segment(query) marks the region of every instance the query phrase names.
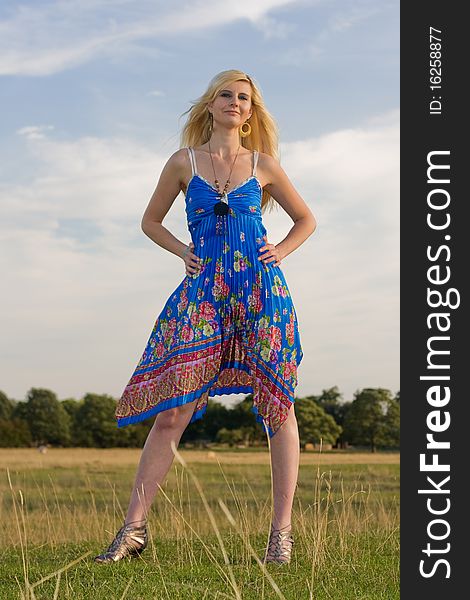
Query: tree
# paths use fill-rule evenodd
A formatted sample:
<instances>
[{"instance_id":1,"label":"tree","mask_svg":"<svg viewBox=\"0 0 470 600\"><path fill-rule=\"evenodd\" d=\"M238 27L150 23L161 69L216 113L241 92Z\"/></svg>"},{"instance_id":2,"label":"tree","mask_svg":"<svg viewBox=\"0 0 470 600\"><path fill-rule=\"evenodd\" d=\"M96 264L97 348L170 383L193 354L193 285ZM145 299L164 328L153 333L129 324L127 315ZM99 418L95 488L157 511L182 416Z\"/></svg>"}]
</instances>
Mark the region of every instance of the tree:
<instances>
[{"instance_id":1,"label":"tree","mask_svg":"<svg viewBox=\"0 0 470 600\"><path fill-rule=\"evenodd\" d=\"M76 399L72 398L66 398L68 399L61 400L61 404L65 410L72 420L74 420L78 411L80 404Z\"/></svg>"},{"instance_id":2,"label":"tree","mask_svg":"<svg viewBox=\"0 0 470 600\"><path fill-rule=\"evenodd\" d=\"M83 401L78 401L72 398L68 398L61 401L61 405L70 418L70 446L77 446L77 434L79 427L77 420L77 416L80 406Z\"/></svg>"},{"instance_id":3,"label":"tree","mask_svg":"<svg viewBox=\"0 0 470 600\"><path fill-rule=\"evenodd\" d=\"M208 402L206 411L202 418L190 424L183 433L181 440L182 443L190 441L194 441L198 439L215 440L219 430L224 428L230 428L230 425L233 424L230 415L232 411L218 401L208 397Z\"/></svg>"},{"instance_id":4,"label":"tree","mask_svg":"<svg viewBox=\"0 0 470 600\"><path fill-rule=\"evenodd\" d=\"M27 424L24 420L17 418L12 418L8 419L0 419L0 447L9 448L16 447L23 447L31 445L32 440L31 433Z\"/></svg>"},{"instance_id":5,"label":"tree","mask_svg":"<svg viewBox=\"0 0 470 600\"><path fill-rule=\"evenodd\" d=\"M395 447L400 447L400 409L399 394L398 396L398 400L396 396L388 402L387 410L384 421L384 440L388 446Z\"/></svg>"},{"instance_id":6,"label":"tree","mask_svg":"<svg viewBox=\"0 0 470 600\"><path fill-rule=\"evenodd\" d=\"M228 416L229 420L228 429L239 429L244 432L244 442L247 444L266 442L266 432L262 423L257 422L253 409L254 407L253 394L249 394L243 399L237 403L236 403L234 407L228 411Z\"/></svg>"},{"instance_id":7,"label":"tree","mask_svg":"<svg viewBox=\"0 0 470 600\"><path fill-rule=\"evenodd\" d=\"M21 419L27 422L27 403L24 401L19 401L14 405L12 415L11 413L11 418L16 418Z\"/></svg>"},{"instance_id":8,"label":"tree","mask_svg":"<svg viewBox=\"0 0 470 600\"><path fill-rule=\"evenodd\" d=\"M332 407L336 407L340 405L342 401L342 395L337 386L331 387L333 388L323 389L320 396L308 396L308 398L312 398L327 412L326 408Z\"/></svg>"},{"instance_id":9,"label":"tree","mask_svg":"<svg viewBox=\"0 0 470 600\"><path fill-rule=\"evenodd\" d=\"M345 417L351 405L351 402L344 402L343 397L336 385L331 388L322 390L322 394L319 396L308 396L307 398L315 401L327 414L332 416L337 424L343 429ZM344 436L344 432L342 431L337 440L336 444L342 448L345 444L346 440Z\"/></svg>"},{"instance_id":10,"label":"tree","mask_svg":"<svg viewBox=\"0 0 470 600\"><path fill-rule=\"evenodd\" d=\"M217 432L215 440L218 443L227 443L231 446L243 442L245 438L245 434L242 428L232 429L228 429L224 427Z\"/></svg>"},{"instance_id":11,"label":"tree","mask_svg":"<svg viewBox=\"0 0 470 600\"><path fill-rule=\"evenodd\" d=\"M110 396L105 394L101 395L91 393L87 393L84 397L76 414L76 422L78 427L76 433L77 442L80 446L87 447L101 447L128 446L128 432L124 431L117 427L115 416L116 403L115 399Z\"/></svg>"},{"instance_id":12,"label":"tree","mask_svg":"<svg viewBox=\"0 0 470 600\"><path fill-rule=\"evenodd\" d=\"M392 400L391 393L389 390L381 388L366 388L361 391L357 391L354 395L354 399L349 410L346 415L344 424L345 436L353 443L360 445L369 445L371 452L375 452L378 445L386 445L386 414Z\"/></svg>"},{"instance_id":13,"label":"tree","mask_svg":"<svg viewBox=\"0 0 470 600\"><path fill-rule=\"evenodd\" d=\"M229 409L216 400L209 399L207 408L203 418L188 426L183 435L181 442L200 440L223 441L234 443L243 443L247 445L255 445L266 444L267 436L263 424L257 421L254 412L253 393L248 395Z\"/></svg>"},{"instance_id":14,"label":"tree","mask_svg":"<svg viewBox=\"0 0 470 600\"><path fill-rule=\"evenodd\" d=\"M14 404L7 396L4 392L0 390L0 419L8 420L11 416L14 408Z\"/></svg>"},{"instance_id":15,"label":"tree","mask_svg":"<svg viewBox=\"0 0 470 600\"><path fill-rule=\"evenodd\" d=\"M295 400L295 409L299 430L299 435L303 446L307 443L320 443L321 439L325 443L335 444L338 438L341 433L342 429L336 422L332 416L327 414L323 408L315 401L308 398L300 398Z\"/></svg>"},{"instance_id":16,"label":"tree","mask_svg":"<svg viewBox=\"0 0 470 600\"><path fill-rule=\"evenodd\" d=\"M27 395L27 399L24 408L18 409L18 413L23 413L30 430L33 441L38 444L69 445L70 441L70 418L58 400L56 394L50 390L42 388L31 388Z\"/></svg>"}]
</instances>

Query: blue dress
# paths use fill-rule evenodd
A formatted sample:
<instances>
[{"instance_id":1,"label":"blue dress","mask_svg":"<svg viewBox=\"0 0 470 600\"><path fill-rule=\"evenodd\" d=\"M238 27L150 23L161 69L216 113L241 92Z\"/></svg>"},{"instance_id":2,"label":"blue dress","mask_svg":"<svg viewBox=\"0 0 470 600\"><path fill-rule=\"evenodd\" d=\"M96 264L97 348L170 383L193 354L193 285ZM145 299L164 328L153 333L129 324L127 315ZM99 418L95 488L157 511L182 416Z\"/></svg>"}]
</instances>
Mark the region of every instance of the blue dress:
<instances>
[{"instance_id":1,"label":"blue dress","mask_svg":"<svg viewBox=\"0 0 470 600\"><path fill-rule=\"evenodd\" d=\"M159 412L197 400L190 423L203 417L207 407L208 397L237 393L253 393L252 410L258 422L264 424L271 438L282 425L294 400L294 391L297 384L297 370L303 355L294 304L281 268L258 260L259 249L265 245L263 236L268 233L262 222L261 205L262 189L256 174L258 151L253 151L253 174L228 192L228 215L215 215L214 205L220 200L216 189L198 173L194 149L187 148L193 171L186 192L187 225L194 245L193 253L203 259L199 271L185 277L167 300L155 323L143 353L117 405L115 414L119 428L146 419Z\"/></svg>"}]
</instances>

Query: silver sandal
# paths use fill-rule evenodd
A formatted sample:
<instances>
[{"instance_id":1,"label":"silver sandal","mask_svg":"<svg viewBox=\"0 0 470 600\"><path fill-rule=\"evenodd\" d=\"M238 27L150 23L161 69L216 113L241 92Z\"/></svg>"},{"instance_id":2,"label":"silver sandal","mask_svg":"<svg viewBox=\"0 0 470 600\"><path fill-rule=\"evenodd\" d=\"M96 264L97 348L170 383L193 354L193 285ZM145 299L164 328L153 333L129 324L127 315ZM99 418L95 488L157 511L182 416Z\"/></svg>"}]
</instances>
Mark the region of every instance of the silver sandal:
<instances>
[{"instance_id":1,"label":"silver sandal","mask_svg":"<svg viewBox=\"0 0 470 600\"><path fill-rule=\"evenodd\" d=\"M294 541L291 531L283 531L280 529L271 529L268 546L262 562L269 563L285 564L290 563L291 559L292 549Z\"/></svg>"},{"instance_id":2,"label":"silver sandal","mask_svg":"<svg viewBox=\"0 0 470 600\"><path fill-rule=\"evenodd\" d=\"M116 562L126 557L134 558L139 556L145 549L148 543L148 537L146 521L143 525L133 527L132 523L124 524L119 530L114 539L106 551L94 558L94 562L103 564Z\"/></svg>"}]
</instances>

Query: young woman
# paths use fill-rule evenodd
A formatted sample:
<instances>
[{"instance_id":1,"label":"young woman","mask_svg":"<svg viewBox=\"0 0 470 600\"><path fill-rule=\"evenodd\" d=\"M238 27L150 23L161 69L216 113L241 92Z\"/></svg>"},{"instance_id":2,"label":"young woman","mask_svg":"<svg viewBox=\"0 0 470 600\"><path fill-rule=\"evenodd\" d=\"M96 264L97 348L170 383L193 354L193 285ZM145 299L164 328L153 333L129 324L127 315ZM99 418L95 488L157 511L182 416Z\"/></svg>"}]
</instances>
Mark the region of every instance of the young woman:
<instances>
[{"instance_id":1,"label":"young woman","mask_svg":"<svg viewBox=\"0 0 470 600\"><path fill-rule=\"evenodd\" d=\"M259 89L251 77L239 70L227 70L215 76L202 96L189 110L189 116L182 133L181 146L167 161L142 219L142 229L155 243L183 259L186 276L167 301L158 317L141 358L117 405L116 416L119 428L158 414L144 445L124 524L107 550L93 559L100 563L113 563L127 556L137 556L147 545L147 520L148 510L173 461L172 440L177 446L187 425L204 416L209 396L244 392L253 394L253 411L258 422L264 425L270 440L274 503L270 539L263 559L267 562L290 562L292 546L291 515L299 463L299 434L293 405L298 366L303 356L295 308L280 265L282 260L300 246L315 230L316 222L311 210L297 192L277 160L277 127L265 106ZM268 242L261 215L276 200L295 222L285 239L275 245ZM184 191L187 222L192 241L186 246L161 224L180 191Z\"/></svg>"}]
</instances>

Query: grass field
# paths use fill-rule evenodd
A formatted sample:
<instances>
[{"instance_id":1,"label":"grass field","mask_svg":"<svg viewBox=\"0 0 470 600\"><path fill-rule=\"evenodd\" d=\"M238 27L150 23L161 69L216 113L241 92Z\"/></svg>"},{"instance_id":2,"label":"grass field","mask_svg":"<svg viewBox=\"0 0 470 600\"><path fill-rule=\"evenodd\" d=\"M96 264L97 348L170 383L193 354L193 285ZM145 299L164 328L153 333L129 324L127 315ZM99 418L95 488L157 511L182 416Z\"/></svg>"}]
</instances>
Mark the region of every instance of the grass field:
<instances>
[{"instance_id":1,"label":"grass field","mask_svg":"<svg viewBox=\"0 0 470 600\"><path fill-rule=\"evenodd\" d=\"M255 558L262 556L268 538L271 512L271 483L268 451L181 450L153 505L149 523L150 544L140 558L111 565L96 565L91 559L107 547L123 520L141 450L129 449L49 449L45 455L34 449L0 449L1 482L0 549L0 599L97 599L209 599L216 598L322 600L399 600L399 455L391 453L302 453L299 480L293 512L294 551L291 565L260 565Z\"/></svg>"}]
</instances>

